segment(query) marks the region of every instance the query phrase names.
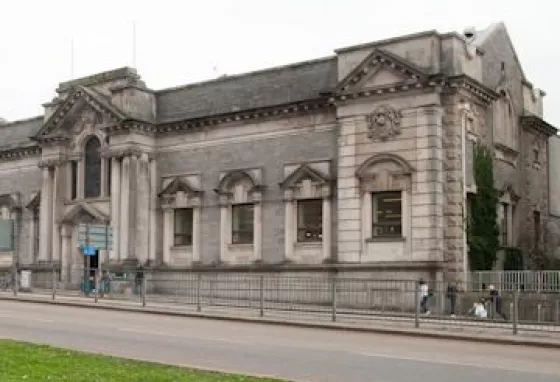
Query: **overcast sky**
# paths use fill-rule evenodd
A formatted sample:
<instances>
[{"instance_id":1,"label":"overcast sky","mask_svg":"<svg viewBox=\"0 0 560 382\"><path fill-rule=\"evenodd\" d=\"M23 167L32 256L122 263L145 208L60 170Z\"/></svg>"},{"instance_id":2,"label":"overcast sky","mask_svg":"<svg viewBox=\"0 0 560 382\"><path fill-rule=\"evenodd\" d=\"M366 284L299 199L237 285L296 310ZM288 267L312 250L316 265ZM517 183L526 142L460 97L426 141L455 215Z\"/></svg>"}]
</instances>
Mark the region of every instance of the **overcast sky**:
<instances>
[{"instance_id":1,"label":"overcast sky","mask_svg":"<svg viewBox=\"0 0 560 382\"><path fill-rule=\"evenodd\" d=\"M10 121L42 114L41 104L52 99L57 84L72 77L71 41L74 41L74 78L124 66L135 66L147 85L154 89L176 86L212 78L225 73L232 74L330 55L336 48L432 29L442 32L461 31L468 26L483 28L494 22L505 21L528 79L536 86L545 90L545 119L560 127L560 76L555 74L555 66L560 58L556 17L560 6L551 1L535 0L530 3L517 0L475 0L461 1L439 0L294 0L272 1L261 0L141 1L98 0L92 1L41 1L19 0L0 3L0 116ZM133 27L136 23L136 55L134 60Z\"/></svg>"}]
</instances>

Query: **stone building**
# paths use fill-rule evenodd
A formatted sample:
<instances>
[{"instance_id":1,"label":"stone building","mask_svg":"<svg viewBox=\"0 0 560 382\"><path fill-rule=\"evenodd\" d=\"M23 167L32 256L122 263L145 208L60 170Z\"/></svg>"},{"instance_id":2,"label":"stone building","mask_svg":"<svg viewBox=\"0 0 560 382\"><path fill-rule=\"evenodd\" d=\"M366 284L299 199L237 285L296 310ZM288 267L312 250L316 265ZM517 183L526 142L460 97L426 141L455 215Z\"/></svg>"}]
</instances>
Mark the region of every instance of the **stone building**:
<instances>
[{"instance_id":1,"label":"stone building","mask_svg":"<svg viewBox=\"0 0 560 382\"><path fill-rule=\"evenodd\" d=\"M3 122L0 128L0 199L2 218L13 223L15 246L4 245L0 260L6 268L15 263L37 271L60 267L63 280L69 281L72 271L85 265L79 246L79 226L89 222L111 228L112 250L100 250L94 265L118 266L139 264L165 268L213 267L217 269L304 270L320 271L333 268L383 277L421 277L460 281L468 267L465 227L468 194L476 192L472 169L473 142L485 142L495 153L496 187L499 191L503 245L543 249L548 212L548 139L556 130L543 120L542 93L526 79L504 24L495 24L482 31L471 29L461 34L431 31L340 49L329 57L162 90L152 90L144 84L134 69L123 68L61 83L54 99L44 105L44 115L20 121Z\"/></svg>"}]
</instances>

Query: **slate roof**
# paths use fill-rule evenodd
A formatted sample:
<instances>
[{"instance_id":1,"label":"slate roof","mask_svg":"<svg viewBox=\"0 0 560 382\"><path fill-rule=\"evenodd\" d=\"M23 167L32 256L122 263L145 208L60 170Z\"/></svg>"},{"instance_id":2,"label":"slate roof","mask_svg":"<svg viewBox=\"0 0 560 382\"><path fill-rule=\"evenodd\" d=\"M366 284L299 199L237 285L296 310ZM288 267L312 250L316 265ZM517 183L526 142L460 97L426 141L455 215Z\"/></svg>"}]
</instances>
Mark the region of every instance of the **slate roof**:
<instances>
[{"instance_id":1,"label":"slate roof","mask_svg":"<svg viewBox=\"0 0 560 382\"><path fill-rule=\"evenodd\" d=\"M42 125L43 121L43 116L39 116L28 119L11 122L4 124L0 124L0 150L6 150L8 149L35 145L35 143L30 140L29 137L37 133Z\"/></svg>"},{"instance_id":2,"label":"slate roof","mask_svg":"<svg viewBox=\"0 0 560 382\"><path fill-rule=\"evenodd\" d=\"M207 116L224 114L238 111L285 104L319 98L321 93L331 91L336 87L337 75L337 62L335 56L238 75L223 77L210 81L187 85L182 87L161 90L156 92L158 123L170 122Z\"/></svg>"}]
</instances>

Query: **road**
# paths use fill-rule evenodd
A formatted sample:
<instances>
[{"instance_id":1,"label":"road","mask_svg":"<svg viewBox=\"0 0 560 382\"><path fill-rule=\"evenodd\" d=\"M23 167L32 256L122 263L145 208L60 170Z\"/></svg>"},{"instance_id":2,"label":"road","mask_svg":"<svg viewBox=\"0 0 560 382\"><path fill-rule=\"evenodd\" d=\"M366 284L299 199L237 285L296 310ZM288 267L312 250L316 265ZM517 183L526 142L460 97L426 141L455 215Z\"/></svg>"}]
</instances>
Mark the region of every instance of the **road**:
<instances>
[{"instance_id":1,"label":"road","mask_svg":"<svg viewBox=\"0 0 560 382\"><path fill-rule=\"evenodd\" d=\"M201 319L151 315L145 314L5 301L0 301L0 337L54 345L68 348L165 363L231 372L277 377L295 381L325 381L404 382L412 380L416 382L467 382L485 380L516 382L556 382L560 380L560 350L461 342L378 334L370 334Z\"/></svg>"}]
</instances>

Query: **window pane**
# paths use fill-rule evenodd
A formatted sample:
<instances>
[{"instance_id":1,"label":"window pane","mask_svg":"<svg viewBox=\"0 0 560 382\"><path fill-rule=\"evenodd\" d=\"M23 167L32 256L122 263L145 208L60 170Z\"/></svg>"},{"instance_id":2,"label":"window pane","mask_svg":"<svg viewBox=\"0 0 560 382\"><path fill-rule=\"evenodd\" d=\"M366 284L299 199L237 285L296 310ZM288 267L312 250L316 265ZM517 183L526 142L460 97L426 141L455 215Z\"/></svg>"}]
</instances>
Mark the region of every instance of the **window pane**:
<instances>
[{"instance_id":1,"label":"window pane","mask_svg":"<svg viewBox=\"0 0 560 382\"><path fill-rule=\"evenodd\" d=\"M99 197L101 189L101 161L100 150L101 146L100 141L94 137L87 142L85 149L85 197L90 198Z\"/></svg>"},{"instance_id":2,"label":"window pane","mask_svg":"<svg viewBox=\"0 0 560 382\"><path fill-rule=\"evenodd\" d=\"M174 212L174 246L187 245L192 245L193 219L193 209L176 209Z\"/></svg>"},{"instance_id":3,"label":"window pane","mask_svg":"<svg viewBox=\"0 0 560 382\"><path fill-rule=\"evenodd\" d=\"M386 192L384 193L375 193L372 195L373 219L373 225L372 236L402 236L402 207L401 192Z\"/></svg>"},{"instance_id":4,"label":"window pane","mask_svg":"<svg viewBox=\"0 0 560 382\"><path fill-rule=\"evenodd\" d=\"M298 242L318 241L322 241L322 200L303 200L297 202L298 216L297 228L298 230Z\"/></svg>"},{"instance_id":5,"label":"window pane","mask_svg":"<svg viewBox=\"0 0 560 382\"><path fill-rule=\"evenodd\" d=\"M249 244L253 243L253 204L245 204L241 205L234 205L232 208L232 244Z\"/></svg>"}]
</instances>

